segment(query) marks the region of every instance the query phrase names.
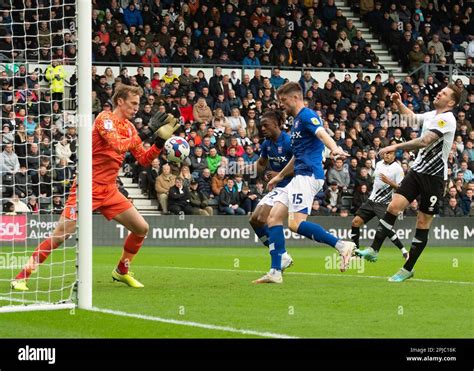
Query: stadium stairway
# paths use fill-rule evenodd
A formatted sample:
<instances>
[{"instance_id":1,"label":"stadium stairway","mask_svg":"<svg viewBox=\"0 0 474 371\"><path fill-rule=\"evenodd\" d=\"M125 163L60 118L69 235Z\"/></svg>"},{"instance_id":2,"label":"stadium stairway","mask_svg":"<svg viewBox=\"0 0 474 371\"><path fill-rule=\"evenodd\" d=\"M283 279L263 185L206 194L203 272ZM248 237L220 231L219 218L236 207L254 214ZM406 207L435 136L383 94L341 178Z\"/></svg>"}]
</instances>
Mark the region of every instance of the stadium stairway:
<instances>
[{"instance_id":1,"label":"stadium stairway","mask_svg":"<svg viewBox=\"0 0 474 371\"><path fill-rule=\"evenodd\" d=\"M124 177L122 172L121 174L120 172L119 177L123 184L125 189L128 193L138 211L142 214L151 215L161 215L161 212L158 211L158 203L156 199L148 199L148 195L143 195L137 183L133 183L131 178Z\"/></svg>"},{"instance_id":2,"label":"stadium stairway","mask_svg":"<svg viewBox=\"0 0 474 371\"><path fill-rule=\"evenodd\" d=\"M398 62L393 60L392 56L389 52L386 47L369 29L362 21L351 9L351 7L346 5L345 1L340 0L335 2L336 7L342 10L343 15L348 19L352 19L355 27L362 32L362 36L367 42L371 44L372 49L379 59L379 64L383 66L388 71L394 75L396 81L403 80L406 74L402 70Z\"/></svg>"}]
</instances>

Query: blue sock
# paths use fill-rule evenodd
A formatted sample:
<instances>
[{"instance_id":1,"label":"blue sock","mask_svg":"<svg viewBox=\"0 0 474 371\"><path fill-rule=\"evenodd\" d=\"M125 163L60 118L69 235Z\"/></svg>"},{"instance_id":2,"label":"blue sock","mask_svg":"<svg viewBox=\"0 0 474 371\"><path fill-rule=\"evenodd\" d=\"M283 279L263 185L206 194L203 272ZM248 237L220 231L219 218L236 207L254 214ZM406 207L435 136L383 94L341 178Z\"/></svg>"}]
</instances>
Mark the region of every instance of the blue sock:
<instances>
[{"instance_id":1,"label":"blue sock","mask_svg":"<svg viewBox=\"0 0 474 371\"><path fill-rule=\"evenodd\" d=\"M271 258L271 268L274 269L281 270L281 257L285 250L285 241L283 229L283 225L278 225L273 227L268 228L269 238L269 247Z\"/></svg>"},{"instance_id":2,"label":"blue sock","mask_svg":"<svg viewBox=\"0 0 474 371\"><path fill-rule=\"evenodd\" d=\"M255 226L251 224L252 227L258 237L263 244L268 247L269 246L268 233L268 225L266 225L266 224L262 227Z\"/></svg>"},{"instance_id":3,"label":"blue sock","mask_svg":"<svg viewBox=\"0 0 474 371\"><path fill-rule=\"evenodd\" d=\"M313 240L327 244L333 247L335 247L339 239L325 230L324 228L317 224L305 221L300 223L298 228L297 233Z\"/></svg>"}]
</instances>

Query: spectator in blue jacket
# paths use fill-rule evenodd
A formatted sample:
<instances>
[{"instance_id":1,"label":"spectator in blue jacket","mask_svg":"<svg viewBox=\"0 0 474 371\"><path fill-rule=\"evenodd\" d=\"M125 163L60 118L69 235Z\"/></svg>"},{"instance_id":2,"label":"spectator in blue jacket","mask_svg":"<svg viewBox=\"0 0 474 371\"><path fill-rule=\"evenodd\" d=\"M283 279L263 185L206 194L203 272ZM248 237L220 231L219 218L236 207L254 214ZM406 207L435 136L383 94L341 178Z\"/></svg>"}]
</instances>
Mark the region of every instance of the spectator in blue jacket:
<instances>
[{"instance_id":1,"label":"spectator in blue jacket","mask_svg":"<svg viewBox=\"0 0 474 371\"><path fill-rule=\"evenodd\" d=\"M254 49L250 49L247 56L243 60L243 65L249 67L258 67L260 66L260 62L258 58L258 57L255 56L255 52Z\"/></svg>"},{"instance_id":2,"label":"spectator in blue jacket","mask_svg":"<svg viewBox=\"0 0 474 371\"><path fill-rule=\"evenodd\" d=\"M273 88L276 90L286 82L286 81L287 80L280 76L280 70L279 68L275 68L272 72L270 79L270 82Z\"/></svg>"},{"instance_id":3,"label":"spectator in blue jacket","mask_svg":"<svg viewBox=\"0 0 474 371\"><path fill-rule=\"evenodd\" d=\"M462 172L463 174L463 178L464 182L468 183L472 181L474 179L473 172L468 168L468 164L467 161L461 161L460 163L460 167L456 174L457 176L457 173Z\"/></svg>"},{"instance_id":4,"label":"spectator in blue jacket","mask_svg":"<svg viewBox=\"0 0 474 371\"><path fill-rule=\"evenodd\" d=\"M131 1L128 7L124 9L123 13L124 23L125 23L128 28L132 25L138 26L140 28L144 27L143 26L143 19L140 11L136 8L134 3L132 2Z\"/></svg>"},{"instance_id":5,"label":"spectator in blue jacket","mask_svg":"<svg viewBox=\"0 0 474 371\"><path fill-rule=\"evenodd\" d=\"M254 151L254 149L252 145L246 145L245 148L245 152L243 156L244 162L247 164L252 164L256 162L259 158L259 157Z\"/></svg>"},{"instance_id":6,"label":"spectator in blue jacket","mask_svg":"<svg viewBox=\"0 0 474 371\"><path fill-rule=\"evenodd\" d=\"M259 27L257 30L257 34L254 38L254 42L257 44L259 44L263 47L266 41L270 39L268 35L265 33L263 28Z\"/></svg>"},{"instance_id":7,"label":"spectator in blue jacket","mask_svg":"<svg viewBox=\"0 0 474 371\"><path fill-rule=\"evenodd\" d=\"M219 210L221 214L228 215L245 215L245 210L239 207L241 201L241 197L235 186L235 182L232 178L228 178L225 185L222 189L219 196Z\"/></svg>"}]
</instances>

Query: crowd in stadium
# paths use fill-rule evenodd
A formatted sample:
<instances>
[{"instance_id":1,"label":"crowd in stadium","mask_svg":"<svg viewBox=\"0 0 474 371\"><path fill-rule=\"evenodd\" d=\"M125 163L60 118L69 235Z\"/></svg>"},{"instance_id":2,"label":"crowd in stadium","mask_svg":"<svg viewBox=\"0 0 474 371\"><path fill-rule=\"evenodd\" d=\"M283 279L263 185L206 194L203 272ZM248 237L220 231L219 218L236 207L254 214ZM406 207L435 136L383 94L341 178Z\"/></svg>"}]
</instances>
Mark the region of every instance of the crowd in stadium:
<instances>
[{"instance_id":1,"label":"crowd in stadium","mask_svg":"<svg viewBox=\"0 0 474 371\"><path fill-rule=\"evenodd\" d=\"M243 81L221 74L220 68L216 68L214 76L192 79L186 67L181 75L174 75L173 68L169 66L165 75L153 77L157 82L152 94L143 96L143 108L136 117L135 124L144 139L151 135L146 124L155 111L165 111L182 118L184 125L184 134L193 149L189 161L180 168L162 168L167 159L163 157L150 169L141 169L131 156L125 167L130 176L139 182L143 192L158 198L165 213L167 190L175 184L173 175L183 177L185 186L195 180L204 196L218 203L226 184L226 175L232 177L240 196L241 210L235 212L251 212L263 193L265 178L257 177L254 168L244 166L255 163L261 150L262 135L259 120L264 110L277 106L274 86L282 83L279 68L274 70L271 78L262 78L259 69L255 69L253 76L244 75ZM305 71L300 80L309 107L313 107L323 116L325 128L342 148L352 155L350 159L326 160L328 189L315 200L313 215L345 214L354 210L367 199L373 182L372 177L379 149L391 143L405 141L418 135L419 128L400 120L399 114L389 100L390 93L400 91L405 101L415 112L420 113L434 109L430 102L443 85L430 80L420 87L407 77L404 83L395 83L391 77L384 85L379 75L369 84L361 74L353 77L347 73L344 81L338 81L332 73L322 89L309 72ZM457 205L450 204L451 192L445 201L445 215L467 215L471 212L472 192L474 185L472 174L472 163L474 133L471 126L472 112L467 89L472 89L471 84L465 91L464 100L457 109L458 125L458 134L450 163L450 177ZM415 153L400 152L396 155L406 172L414 161ZM108 94L96 89L96 106L101 106L101 95L106 106L110 110ZM135 76L129 76L127 70L122 70L122 76L138 84L137 80L144 80L139 70ZM180 82L195 80L187 89ZM411 212L416 213L417 204L413 203ZM97 77L99 81L107 79L104 75ZM219 82L217 88L212 88L213 83ZM345 204L345 198L353 201Z\"/></svg>"},{"instance_id":2,"label":"crowd in stadium","mask_svg":"<svg viewBox=\"0 0 474 371\"><path fill-rule=\"evenodd\" d=\"M345 17L332 1L247 1L237 5L231 2L218 4L201 1L191 1L178 8L175 2L132 2L122 9L116 1L97 1L97 7L93 14L94 42L94 56L96 62L119 63L138 63L157 66L169 63L218 64L241 64L245 66L263 66L270 65L308 67L330 67L383 69L370 44L365 41L362 32L355 27L352 20ZM423 63L439 63L443 66L453 61L453 51L465 51L468 58L465 68L471 72L474 46L469 35L473 35L472 7L459 5L455 2L438 2L437 8L432 2L410 1L395 2L391 1L360 1L360 10L362 17L390 48L393 54L407 70L414 70Z\"/></svg>"},{"instance_id":3,"label":"crowd in stadium","mask_svg":"<svg viewBox=\"0 0 474 371\"><path fill-rule=\"evenodd\" d=\"M454 62L454 52L465 52L467 60L462 69L473 72L472 62L474 57L474 25L472 17L472 6L458 1L440 1L436 2L420 1L410 1L390 2L376 1L373 8L362 6L371 2L360 1L362 18L370 24L372 29L380 35L382 41L388 45L391 52L404 68L410 71L419 67L424 63L441 64L436 69L440 71L447 71L447 63Z\"/></svg>"},{"instance_id":4,"label":"crowd in stadium","mask_svg":"<svg viewBox=\"0 0 474 371\"><path fill-rule=\"evenodd\" d=\"M141 108L133 122L148 146L152 136L147 124L154 113L162 110L182 119L182 134L192 147L189 159L179 167L168 163L163 155L148 169L141 168L130 154L124 165L125 176L131 177L148 197L157 199L162 213L213 214L250 214L264 194L269 174L257 175L253 165L259 156L263 139L259 120L264 110L278 108L276 90L285 82L280 67L359 67L384 70L365 38L331 1L281 1L277 0L208 2L197 0L182 2L154 0L125 3L115 0L95 0L93 15L93 59L96 64L121 65L120 73L116 76L109 67L102 76L93 71L93 113L113 109L111 98L118 83L140 86L143 91ZM432 100L448 81L454 51L464 51L467 57L466 72L470 72L474 51L472 6L456 1L438 1L436 6L427 1L377 2L361 0L355 7L409 73L424 63L440 63L425 80L422 74L408 75L398 83L393 75L383 82L380 73L372 80L361 72L349 72L341 82L330 72L326 81L315 81L310 68L303 72L299 81L308 106L319 113L329 134L352 156L344 160L326 159L327 185L314 201L312 215L349 215L369 197L378 149L394 142L402 142L418 136L420 128L403 120L390 100L390 93L399 92L405 104L416 113L433 110ZM35 213L43 201L46 210L62 211L63 196L74 178L76 158L76 129L65 122L63 95L66 83L62 67L75 61L74 33L63 32L64 24L59 22L40 22L37 34L30 30L37 20L32 14L27 37L7 37L13 30L6 26L16 14L4 11L0 55L21 58L22 49L30 59L34 50L39 51L35 57L50 64L42 76L27 74L25 66L0 76L2 103L2 148L0 162L3 184L11 184L11 202L4 205L4 211L21 211L22 204ZM455 111L458 131L450 159L448 193L443 201L442 216L474 215L474 133L473 129L474 77L467 86L460 79L455 82L463 91L460 104ZM164 74L145 75L142 66L164 66L173 64L253 66L253 74L240 76L240 68L228 76L215 66L213 76L207 75L202 71L193 76L188 68L168 66ZM414 160L415 152L398 152L397 157L406 173ZM64 20L71 5L56 3L54 17ZM273 66L271 77L263 77L258 66ZM417 205L415 200L405 214L416 215ZM48 85L40 87L38 79L42 77ZM16 42L24 43L23 48L13 48Z\"/></svg>"}]
</instances>

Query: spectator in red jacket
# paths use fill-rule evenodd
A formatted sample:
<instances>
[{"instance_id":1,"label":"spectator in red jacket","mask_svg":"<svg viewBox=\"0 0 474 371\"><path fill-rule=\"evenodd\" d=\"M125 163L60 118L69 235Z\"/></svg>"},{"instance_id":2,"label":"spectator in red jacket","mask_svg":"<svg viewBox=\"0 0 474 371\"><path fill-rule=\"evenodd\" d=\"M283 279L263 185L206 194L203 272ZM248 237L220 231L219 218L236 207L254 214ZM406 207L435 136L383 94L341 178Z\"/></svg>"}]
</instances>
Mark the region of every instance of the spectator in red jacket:
<instances>
[{"instance_id":1,"label":"spectator in red jacket","mask_svg":"<svg viewBox=\"0 0 474 371\"><path fill-rule=\"evenodd\" d=\"M187 100L188 99L184 96L180 98L179 110L182 118L184 122L188 122L188 121L192 123L194 122L193 107Z\"/></svg>"},{"instance_id":2,"label":"spectator in red jacket","mask_svg":"<svg viewBox=\"0 0 474 371\"><path fill-rule=\"evenodd\" d=\"M202 143L202 138L198 135L196 130L192 129L190 132L190 133L187 138L188 143L191 139L194 142L195 146L200 146Z\"/></svg>"},{"instance_id":3,"label":"spectator in red jacket","mask_svg":"<svg viewBox=\"0 0 474 371\"><path fill-rule=\"evenodd\" d=\"M160 66L160 62L158 58L153 52L152 48L147 47L146 50L145 54L142 56L141 60L144 67L149 67L153 65L154 67L158 67Z\"/></svg>"},{"instance_id":4,"label":"spectator in red jacket","mask_svg":"<svg viewBox=\"0 0 474 371\"><path fill-rule=\"evenodd\" d=\"M227 154L228 156L231 148L235 148L236 152L235 155L238 157L242 157L244 154L245 153L243 148L242 146L238 144L237 138L233 137L232 137L230 141L230 145L227 150Z\"/></svg>"}]
</instances>

